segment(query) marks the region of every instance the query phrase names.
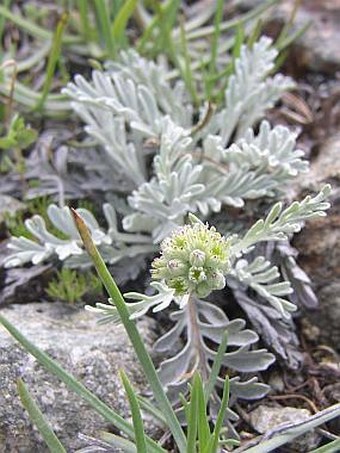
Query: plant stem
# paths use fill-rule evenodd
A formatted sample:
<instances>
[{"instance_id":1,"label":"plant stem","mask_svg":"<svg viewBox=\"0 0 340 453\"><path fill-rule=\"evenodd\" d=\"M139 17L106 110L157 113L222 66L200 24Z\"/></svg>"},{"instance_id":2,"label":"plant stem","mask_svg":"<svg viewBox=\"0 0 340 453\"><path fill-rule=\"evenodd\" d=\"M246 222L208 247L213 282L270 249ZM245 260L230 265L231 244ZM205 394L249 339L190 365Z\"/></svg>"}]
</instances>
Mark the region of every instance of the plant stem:
<instances>
[{"instance_id":1,"label":"plant stem","mask_svg":"<svg viewBox=\"0 0 340 453\"><path fill-rule=\"evenodd\" d=\"M106 266L104 261L101 256L91 237L90 233L84 221L74 209L71 210L77 227L85 247L93 262L98 274L102 281L110 297L114 302L122 322L131 341L152 391L161 411L165 416L168 425L173 435L180 452L182 453L186 452L186 439L183 431L162 386L150 356L148 353L135 324L130 318L130 314L123 297Z\"/></svg>"}]
</instances>

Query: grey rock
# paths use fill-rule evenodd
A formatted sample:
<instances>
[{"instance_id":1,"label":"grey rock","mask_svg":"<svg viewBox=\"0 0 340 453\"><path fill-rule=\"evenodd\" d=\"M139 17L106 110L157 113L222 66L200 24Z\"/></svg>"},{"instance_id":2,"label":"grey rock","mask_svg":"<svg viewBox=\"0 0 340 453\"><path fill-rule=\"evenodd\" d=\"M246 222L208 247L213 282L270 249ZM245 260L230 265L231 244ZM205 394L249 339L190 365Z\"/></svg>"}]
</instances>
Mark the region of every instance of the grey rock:
<instances>
[{"instance_id":1,"label":"grey rock","mask_svg":"<svg viewBox=\"0 0 340 453\"><path fill-rule=\"evenodd\" d=\"M311 415L307 409L301 409L293 407L273 407L261 405L250 413L250 423L252 426L258 433L263 434L267 433L277 428L281 425L298 423L307 420ZM291 451L303 452L304 453L310 451L318 445L320 441L320 436L313 431L306 434L294 440L290 445Z\"/></svg>"},{"instance_id":2,"label":"grey rock","mask_svg":"<svg viewBox=\"0 0 340 453\"><path fill-rule=\"evenodd\" d=\"M318 341L331 346L340 352L340 280L329 284L318 291L318 295L320 303L319 309L308 313L308 318L312 323L312 324L317 326L319 330Z\"/></svg>"},{"instance_id":3,"label":"grey rock","mask_svg":"<svg viewBox=\"0 0 340 453\"><path fill-rule=\"evenodd\" d=\"M318 310L314 312L310 311L306 312L308 319L319 328L321 341L339 350L340 344L340 298L339 294L340 284L340 164L339 160L340 142L340 133L329 139L322 147L316 159L312 162L311 171L301 183L301 192L304 193L313 190L319 190L321 186L327 182L331 183L332 187L331 208L328 212L327 217L315 219L306 223L305 227L300 234L295 237L294 246L299 250L299 263L311 279L315 288L320 303Z\"/></svg>"},{"instance_id":4,"label":"grey rock","mask_svg":"<svg viewBox=\"0 0 340 453\"><path fill-rule=\"evenodd\" d=\"M340 30L339 26L340 14L339 1L331 0L307 0L299 3L291 28L290 33L292 35L300 30L310 23L309 28L290 45L290 55L296 51L296 57L294 62L301 70L306 69L323 72L333 75L340 67L340 49L338 44L340 37ZM267 24L269 23L268 29L280 29L291 20L293 10L296 6L295 0L281 0L268 11L265 17ZM239 0L234 2L243 10L249 10L264 3L260 0Z\"/></svg>"},{"instance_id":5,"label":"grey rock","mask_svg":"<svg viewBox=\"0 0 340 453\"><path fill-rule=\"evenodd\" d=\"M141 392L146 392L147 386L131 345L122 327L109 325L99 326L93 314L59 303L34 303L26 305L13 305L0 311L0 313L19 329L32 343L41 348L81 381L91 391L125 418L129 417L128 406L118 373L122 368L126 371L134 387ZM72 452L86 445L78 436L79 432L94 437L99 430L113 430L111 426L82 400L55 377L43 368L15 342L5 329L0 326L0 453L13 453L48 452L47 448L23 409L17 394L16 379L21 376L25 383L68 452ZM154 340L154 321L145 317L138 325L146 345L150 347Z\"/></svg>"}]
</instances>

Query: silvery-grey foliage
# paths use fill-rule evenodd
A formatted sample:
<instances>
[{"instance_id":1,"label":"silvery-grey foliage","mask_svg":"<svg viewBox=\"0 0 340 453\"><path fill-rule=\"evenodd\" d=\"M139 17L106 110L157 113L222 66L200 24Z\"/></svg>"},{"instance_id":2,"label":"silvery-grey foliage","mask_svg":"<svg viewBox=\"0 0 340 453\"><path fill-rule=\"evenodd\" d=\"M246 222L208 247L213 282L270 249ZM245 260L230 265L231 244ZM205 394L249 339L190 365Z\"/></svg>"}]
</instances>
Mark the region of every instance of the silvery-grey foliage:
<instances>
[{"instance_id":1,"label":"silvery-grey foliage","mask_svg":"<svg viewBox=\"0 0 340 453\"><path fill-rule=\"evenodd\" d=\"M90 261L87 254L83 248L81 239L75 226L69 207L60 208L53 204L48 207L47 214L53 226L61 233L61 237L48 231L44 219L38 215L26 220L25 225L36 241L23 237L13 237L9 247L14 252L5 258L3 262L6 267L13 267L29 262L38 264L56 256L67 265L74 267L90 266ZM157 248L151 242L148 236L139 234L119 233L117 226L117 218L113 207L106 203L103 208L108 225L108 230L104 231L99 225L91 212L82 208L76 210L82 216L91 232L94 241L107 262L112 264L124 257L133 257L140 254L148 254L154 252Z\"/></svg>"},{"instance_id":2,"label":"silvery-grey foliage","mask_svg":"<svg viewBox=\"0 0 340 453\"><path fill-rule=\"evenodd\" d=\"M277 50L272 47L270 38L262 37L250 50L246 46L242 46L240 57L235 63L235 72L230 78L228 87L225 93L225 109L223 109L219 116L220 135L222 139L222 145L226 146L229 142L233 134L236 134L236 140L242 138L248 129L258 120L264 115L266 109L273 107L274 103L280 98L282 92L292 88L294 85L291 79L278 74L272 78L267 76L274 68L274 62L278 54Z\"/></svg>"},{"instance_id":3,"label":"silvery-grey foliage","mask_svg":"<svg viewBox=\"0 0 340 453\"><path fill-rule=\"evenodd\" d=\"M274 356L263 349L254 349L254 345L258 340L257 334L253 331L245 328L245 321L241 319L234 319L230 321L223 311L215 305L203 300L196 299L182 310L172 312L170 318L174 323L173 327L160 338L155 345L155 351L171 356L162 362L159 371L160 379L167 388L174 401L178 398L179 393L184 391L188 379L198 370L204 380L208 380L216 353L213 344L218 345L224 332L228 334L228 348L223 358L223 366L227 373L234 375L230 380L230 399L231 405L238 399L258 399L264 396L269 390L268 386L258 381L258 377L254 376L257 371L266 370L275 360ZM226 420L230 433L235 433L231 422L238 419L237 414L229 407L226 414ZM174 355L174 351L184 336L184 344ZM239 373L247 373L247 378L240 379ZM213 400L218 400L218 395L214 394ZM222 385L224 380L220 379L218 384ZM210 408L213 416L214 407Z\"/></svg>"},{"instance_id":4,"label":"silvery-grey foliage","mask_svg":"<svg viewBox=\"0 0 340 453\"><path fill-rule=\"evenodd\" d=\"M104 71L94 71L90 82L79 74L63 91L70 96L74 110L85 123L85 130L105 155L108 168L114 168L114 180L126 181L128 208L124 206L122 224L123 231L119 230L113 205L105 204L103 209L108 225L108 230L103 230L89 211L78 210L85 220L104 259L109 263L117 263L128 258L155 253L159 243L178 225L183 224L188 213L192 212L206 218L230 206L243 207L248 200L280 197L293 179L309 169L301 151L296 149L296 134L282 126L272 126L266 121L259 122L267 109L273 106L283 92L293 86L292 81L280 75L270 77L277 54L269 38L263 37L250 49L243 45L225 93L225 101L220 110L214 110L209 106L196 113L182 81L170 84L167 66L145 60L134 51L122 52L119 62L108 63ZM325 214L330 187L326 186L319 194L285 208L282 203L276 203L264 220L259 220L244 234L234 235L231 251L231 269L227 279L244 311L259 320L253 324L276 352L287 359L287 343L290 337L291 313L295 307L291 302L291 284L281 280L278 269L272 266L266 257L248 255L259 242L285 240L300 229L306 219ZM220 309L208 302L197 301L194 315L186 299L176 300L174 292L154 281L152 295L130 294L136 302L129 304L132 318L140 316L150 309L157 311L176 303L179 308L172 316L174 326L157 344L180 338L186 342L184 348L161 365L160 372L165 384L176 389L196 366L207 373L214 353L209 342L218 343L224 330L230 330L229 346L235 349L226 353L224 365L239 372L254 373L269 366L273 358L267 351L253 349L258 336L237 320L230 321ZM57 257L71 267L88 265L88 260L67 209L51 205L48 211L52 224L63 233L62 239L48 231L42 218L36 215L25 224L37 241L13 237L9 245L13 253L6 260L6 266L17 266L30 262L34 264ZM236 376L232 381L233 395L254 399L264 394L266 388L254 378L243 382ZM102 314L106 321L119 321L113 305L98 304L93 310ZM108 188L108 197L115 198L116 189ZM97 157L91 163L95 171ZM202 352L197 355L198 345Z\"/></svg>"},{"instance_id":5,"label":"silvery-grey foliage","mask_svg":"<svg viewBox=\"0 0 340 453\"><path fill-rule=\"evenodd\" d=\"M32 199L43 196L50 197L61 206L65 205L68 199L87 199L97 201L106 199L106 194L123 193L123 194L131 192L133 186L120 176L102 149L96 147L86 148L79 150L71 147L63 146L57 147L52 154L49 147L42 146L38 143L35 148L26 159L26 166L25 179L37 181L37 185L34 184L29 187L26 194L26 199Z\"/></svg>"}]
</instances>

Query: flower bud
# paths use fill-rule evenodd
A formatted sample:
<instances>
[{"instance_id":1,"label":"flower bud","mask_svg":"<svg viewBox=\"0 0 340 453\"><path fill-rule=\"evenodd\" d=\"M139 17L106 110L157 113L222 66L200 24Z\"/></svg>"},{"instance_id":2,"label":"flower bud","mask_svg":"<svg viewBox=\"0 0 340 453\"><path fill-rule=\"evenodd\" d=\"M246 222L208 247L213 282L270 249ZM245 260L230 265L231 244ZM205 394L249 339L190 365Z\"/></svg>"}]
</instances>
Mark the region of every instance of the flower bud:
<instances>
[{"instance_id":1,"label":"flower bud","mask_svg":"<svg viewBox=\"0 0 340 453\"><path fill-rule=\"evenodd\" d=\"M224 275L229 271L230 265L229 258L230 244L229 240L223 237L217 232L215 228L201 222L196 222L190 225L185 225L177 228L161 244L161 256L153 261L152 266L152 279L162 280L171 288L175 289L175 294L179 296L191 293L194 293L200 297L205 297L212 291L216 289L222 289L225 285L225 280Z\"/></svg>"}]
</instances>

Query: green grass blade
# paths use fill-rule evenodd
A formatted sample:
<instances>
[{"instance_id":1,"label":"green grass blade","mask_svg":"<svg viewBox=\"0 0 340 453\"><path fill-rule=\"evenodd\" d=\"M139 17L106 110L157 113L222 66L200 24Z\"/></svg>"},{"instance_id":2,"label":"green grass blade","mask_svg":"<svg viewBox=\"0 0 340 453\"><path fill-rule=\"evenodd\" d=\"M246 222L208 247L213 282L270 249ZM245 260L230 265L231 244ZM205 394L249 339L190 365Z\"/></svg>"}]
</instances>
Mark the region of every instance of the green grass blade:
<instances>
[{"instance_id":1,"label":"green grass blade","mask_svg":"<svg viewBox=\"0 0 340 453\"><path fill-rule=\"evenodd\" d=\"M111 34L111 30L110 15L104 0L93 0L93 3L95 10L97 20L97 24L98 28L102 31L102 37L106 48L107 54L110 58L115 59L116 57L117 51L114 40Z\"/></svg>"},{"instance_id":2,"label":"green grass blade","mask_svg":"<svg viewBox=\"0 0 340 453\"><path fill-rule=\"evenodd\" d=\"M198 443L199 447L198 451L202 453L205 447L209 442L211 435L209 422L209 418L207 414L207 401L205 398L205 393L203 384L201 379L200 384L198 391L198 401L197 405L198 415Z\"/></svg>"},{"instance_id":3,"label":"green grass blade","mask_svg":"<svg viewBox=\"0 0 340 453\"><path fill-rule=\"evenodd\" d=\"M220 26L221 32L224 32L233 28L240 24L244 24L248 22L262 14L268 9L275 4L279 2L279 0L269 0L262 3L257 7L251 9L247 12L236 17L230 20L223 22ZM187 33L187 37L188 41L209 36L214 34L215 30L214 25L209 25L204 27L200 27L199 29L191 31Z\"/></svg>"},{"instance_id":4,"label":"green grass blade","mask_svg":"<svg viewBox=\"0 0 340 453\"><path fill-rule=\"evenodd\" d=\"M218 52L218 44L221 33L221 29L220 26L223 19L223 14L224 0L218 0L216 4L216 9L214 21L214 32L212 37L211 52L211 58L208 70L207 79L206 89L207 99L211 100L212 91L214 83L209 80L211 78L218 72L217 62Z\"/></svg>"},{"instance_id":5,"label":"green grass blade","mask_svg":"<svg viewBox=\"0 0 340 453\"><path fill-rule=\"evenodd\" d=\"M28 413L31 421L35 425L52 453L66 453L66 450L63 446L54 432L50 427L45 419L43 414L33 399L24 383L21 379L18 379L17 384L18 391L20 399L24 407Z\"/></svg>"},{"instance_id":6,"label":"green grass blade","mask_svg":"<svg viewBox=\"0 0 340 453\"><path fill-rule=\"evenodd\" d=\"M227 331L223 335L214 360L211 370L210 374L209 379L205 387L205 401L208 401L216 385L217 380L222 365L223 357L226 351L228 338Z\"/></svg>"},{"instance_id":7,"label":"green grass blade","mask_svg":"<svg viewBox=\"0 0 340 453\"><path fill-rule=\"evenodd\" d=\"M172 41L172 32L177 16L178 9L180 5L180 0L168 0L166 4L161 4L156 0L151 1L155 13L149 24L145 29L137 45L137 49L140 53L144 53L147 45L153 42L153 53L157 49L161 49L162 53L166 52L171 58L173 62L176 62L176 52L175 47ZM158 27L159 35L157 41L152 40L153 32Z\"/></svg>"},{"instance_id":8,"label":"green grass blade","mask_svg":"<svg viewBox=\"0 0 340 453\"><path fill-rule=\"evenodd\" d=\"M204 453L218 453L220 435L224 420L226 411L228 407L229 399L229 391L230 389L229 378L227 377L224 382L224 385L222 399L220 407L216 421L213 433L211 440Z\"/></svg>"},{"instance_id":9,"label":"green grass blade","mask_svg":"<svg viewBox=\"0 0 340 453\"><path fill-rule=\"evenodd\" d=\"M120 9L116 16L112 26L112 35L114 40L121 45L123 44L126 36L125 35L127 24L130 18L133 14L137 5L138 0L127 0Z\"/></svg>"},{"instance_id":10,"label":"green grass blade","mask_svg":"<svg viewBox=\"0 0 340 453\"><path fill-rule=\"evenodd\" d=\"M86 43L88 43L94 40L94 36L89 18L90 11L89 10L88 5L88 1L86 0L77 0L77 9L79 13L80 19L81 28L81 32L83 36Z\"/></svg>"},{"instance_id":11,"label":"green grass blade","mask_svg":"<svg viewBox=\"0 0 340 453\"><path fill-rule=\"evenodd\" d=\"M102 432L99 436L100 440L104 441L105 442L111 446L115 447L119 449L125 453L138 453L138 451L134 443L126 439L109 432ZM166 453L164 449L162 453Z\"/></svg>"},{"instance_id":12,"label":"green grass blade","mask_svg":"<svg viewBox=\"0 0 340 453\"><path fill-rule=\"evenodd\" d=\"M199 388L202 384L199 374L196 371L192 380L192 384L189 404L187 407L186 416L187 414L187 452L194 453L196 452L197 431L198 427L198 406Z\"/></svg>"},{"instance_id":13,"label":"green grass blade","mask_svg":"<svg viewBox=\"0 0 340 453\"><path fill-rule=\"evenodd\" d=\"M330 442L325 445L313 450L309 453L335 453L340 451L340 438L339 438Z\"/></svg>"},{"instance_id":14,"label":"green grass blade","mask_svg":"<svg viewBox=\"0 0 340 453\"><path fill-rule=\"evenodd\" d=\"M132 425L126 421L91 392L72 375L62 368L60 365L32 343L22 334L7 320L0 314L0 322L9 332L24 348L28 352L37 359L38 362L45 368L56 376L72 390L82 398L98 413L104 417L104 419L112 424L132 439L134 436L134 431ZM159 451L155 448L156 444L152 439L148 439L149 450L155 453Z\"/></svg>"},{"instance_id":15,"label":"green grass blade","mask_svg":"<svg viewBox=\"0 0 340 453\"><path fill-rule=\"evenodd\" d=\"M53 40L53 33L35 24L21 16L13 13L3 5L0 5L0 16L12 22L16 25L24 30L33 36L43 40ZM78 35L70 35L64 34L63 39L63 44L71 45L72 44L80 44L82 41L82 37Z\"/></svg>"},{"instance_id":16,"label":"green grass blade","mask_svg":"<svg viewBox=\"0 0 340 453\"><path fill-rule=\"evenodd\" d=\"M137 395L137 397L139 404L142 409L150 414L157 420L164 425L166 425L166 420L164 416L161 411L157 410L159 409L153 405L148 399L141 396L142 395Z\"/></svg>"},{"instance_id":17,"label":"green grass blade","mask_svg":"<svg viewBox=\"0 0 340 453\"><path fill-rule=\"evenodd\" d=\"M41 110L43 106L49 92L53 79L56 67L61 54L62 40L63 34L69 18L69 14L65 11L61 16L61 17L57 25L56 30L54 34L51 48L48 60L46 72L46 77L45 82L43 88L41 97L36 107L36 110Z\"/></svg>"},{"instance_id":18,"label":"green grass blade","mask_svg":"<svg viewBox=\"0 0 340 453\"><path fill-rule=\"evenodd\" d=\"M5 17L1 16L0 17L0 50L2 50L3 35L5 23ZM3 2L3 6L8 9L10 5L11 1L12 0L4 0ZM1 64L1 60L0 58L0 62ZM0 53L1 55L1 51Z\"/></svg>"},{"instance_id":19,"label":"green grass blade","mask_svg":"<svg viewBox=\"0 0 340 453\"><path fill-rule=\"evenodd\" d=\"M183 66L177 59L177 65L181 72L187 88L191 96L192 100L196 107L200 106L199 105L199 99L194 78L193 73L191 67L191 62L190 57L187 46L185 33L183 24L181 24L181 45L184 58L184 62Z\"/></svg>"},{"instance_id":20,"label":"green grass blade","mask_svg":"<svg viewBox=\"0 0 340 453\"><path fill-rule=\"evenodd\" d=\"M253 49L252 48L254 44L259 38L261 34L263 26L263 23L261 18L259 18L256 22L255 26L250 33L247 40L247 45L249 49Z\"/></svg>"},{"instance_id":21,"label":"green grass blade","mask_svg":"<svg viewBox=\"0 0 340 453\"><path fill-rule=\"evenodd\" d=\"M110 297L115 305L138 358L151 389L161 411L164 415L167 421L168 426L177 444L178 449L182 453L186 452L186 439L184 433L173 409L162 386L150 356L140 335L134 321L130 319L130 314L125 301L110 273L105 263L92 240L90 233L85 223L76 211L72 209L75 222L86 249L93 262L98 274Z\"/></svg>"},{"instance_id":22,"label":"green grass blade","mask_svg":"<svg viewBox=\"0 0 340 453\"><path fill-rule=\"evenodd\" d=\"M135 434L135 441L138 453L147 453L145 435L142 417L137 397L135 392L127 376L123 370L121 370L120 375L125 391L127 395L130 407L133 423Z\"/></svg>"},{"instance_id":23,"label":"green grass blade","mask_svg":"<svg viewBox=\"0 0 340 453\"><path fill-rule=\"evenodd\" d=\"M278 48L280 48L281 42L285 40L289 34L289 32L291 29L295 20L296 15L300 6L301 6L301 0L295 0L293 3L293 7L291 11L289 19L287 20L281 30L279 35L276 40L276 44Z\"/></svg>"}]
</instances>

